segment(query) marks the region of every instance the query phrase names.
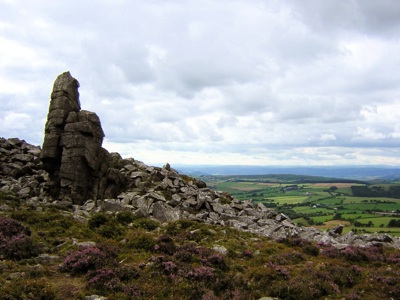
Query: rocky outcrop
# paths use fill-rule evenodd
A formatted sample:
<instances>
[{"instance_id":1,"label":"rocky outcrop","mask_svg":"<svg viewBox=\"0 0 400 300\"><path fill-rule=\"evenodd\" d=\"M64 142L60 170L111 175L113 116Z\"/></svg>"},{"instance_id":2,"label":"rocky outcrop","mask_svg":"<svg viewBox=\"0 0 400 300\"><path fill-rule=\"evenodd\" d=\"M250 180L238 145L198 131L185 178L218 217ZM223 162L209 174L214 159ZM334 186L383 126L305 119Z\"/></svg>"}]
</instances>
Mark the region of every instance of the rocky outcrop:
<instances>
[{"instance_id":1,"label":"rocky outcrop","mask_svg":"<svg viewBox=\"0 0 400 300\"><path fill-rule=\"evenodd\" d=\"M298 227L286 216L266 207L262 203L255 204L248 201L241 202L232 198L229 194L212 190L206 187L204 182L180 174L168 165L161 168L146 165L142 162L132 159L123 159L116 153L110 154L113 164L119 167L114 174L109 172L108 176L115 176L119 178L126 178L126 190L115 197L108 197L101 200L87 199L83 202L73 204L69 201L53 197L47 193L50 182L49 174L43 169L43 164L39 158L41 151L40 147L29 145L25 141L14 138L10 139L0 138L0 192L14 194L26 204L39 210L41 205L50 205L72 211L76 218L84 219L96 212L118 213L124 210L129 210L139 216L154 218L161 222L169 222L181 219L187 219L205 223L231 227L265 236L275 240L280 240L291 237L297 237L316 242L334 245L339 248L343 248L349 245L363 246L376 245L385 245L400 248L400 239L384 234L369 234L357 235L352 232L342 235L340 226L327 232L323 232L313 228ZM0 210L12 210L17 208L1 204Z\"/></svg>"},{"instance_id":2,"label":"rocky outcrop","mask_svg":"<svg viewBox=\"0 0 400 300\"><path fill-rule=\"evenodd\" d=\"M372 234L356 235L351 232L343 235L341 225L325 233L313 228L298 227L286 216L266 207L261 203L256 204L249 201L238 201L228 194L211 190L201 181L178 173L168 164L161 168L149 166L132 158L123 160L118 153L109 153L101 146L104 135L99 118L95 113L81 110L78 91L79 83L67 72L59 76L54 84L45 131L45 136L42 150L16 138L8 139L0 138L0 192L13 194L30 206L40 209L40 205L52 205L72 212L76 218L86 219L93 213L101 211L115 214L128 209L138 216L153 218L163 223L184 219L235 228L239 230L251 232L277 240L296 237L321 243L330 244L339 248L349 245L363 246L376 245L384 245L400 248L400 239L383 234ZM0 210L12 210L17 208L1 203Z\"/></svg>"},{"instance_id":3,"label":"rocky outcrop","mask_svg":"<svg viewBox=\"0 0 400 300\"><path fill-rule=\"evenodd\" d=\"M47 120L45 127L45 133L41 158L44 168L50 175L49 193L55 198L65 199L80 204L89 199L102 199L106 197L115 197L121 190L123 183L123 178L114 170L110 166L111 156L102 146L104 134L98 116L92 112L81 110L78 90L79 84L77 80L71 76L68 71L58 76L54 84Z\"/></svg>"},{"instance_id":4,"label":"rocky outcrop","mask_svg":"<svg viewBox=\"0 0 400 300\"><path fill-rule=\"evenodd\" d=\"M212 190L206 187L204 182L182 175L167 165L162 168L144 165L144 163L133 159L120 160L121 167L120 171L129 181L127 191L120 194L117 198L100 201L95 206L92 200L81 206L75 206L75 213L84 215L99 211L118 213L124 210L131 210L135 215L154 218L161 222L169 222L181 219L187 219L210 224L232 227L242 231L252 232L276 240L283 240L287 238L296 237L321 243L329 244L342 249L348 245L364 246L377 245L385 245L400 248L400 239L383 234L372 234L356 235L351 232L341 236L341 226L330 231L323 232L314 228L298 227L286 216L266 207L261 203L254 204L249 201L242 202L235 199L229 194Z\"/></svg>"},{"instance_id":5,"label":"rocky outcrop","mask_svg":"<svg viewBox=\"0 0 400 300\"><path fill-rule=\"evenodd\" d=\"M48 179L48 174L43 169L39 156L41 152L40 147L31 145L17 138L0 138L0 191L4 193L11 193L16 195L21 199L38 199L38 197L44 195L45 186ZM0 210L7 210L7 206L1 206Z\"/></svg>"}]
</instances>

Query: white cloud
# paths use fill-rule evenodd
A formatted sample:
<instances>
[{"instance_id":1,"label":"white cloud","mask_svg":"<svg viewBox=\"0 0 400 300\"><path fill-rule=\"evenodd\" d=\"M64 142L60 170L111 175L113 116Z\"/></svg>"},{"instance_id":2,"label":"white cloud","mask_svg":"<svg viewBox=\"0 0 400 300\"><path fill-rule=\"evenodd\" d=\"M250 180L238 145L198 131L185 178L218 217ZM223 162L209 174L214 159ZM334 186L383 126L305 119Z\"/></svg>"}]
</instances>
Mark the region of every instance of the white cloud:
<instances>
[{"instance_id":1,"label":"white cloud","mask_svg":"<svg viewBox=\"0 0 400 300\"><path fill-rule=\"evenodd\" d=\"M381 140L385 138L386 136L386 135L371 128L367 127L363 128L364 127L357 127L357 130L355 134L355 139L368 140L368 141L373 140Z\"/></svg>"},{"instance_id":2,"label":"white cloud","mask_svg":"<svg viewBox=\"0 0 400 300\"><path fill-rule=\"evenodd\" d=\"M323 142L334 141L336 140L336 136L334 134L330 133L324 133L320 135L320 140Z\"/></svg>"},{"instance_id":3,"label":"white cloud","mask_svg":"<svg viewBox=\"0 0 400 300\"><path fill-rule=\"evenodd\" d=\"M11 131L15 130L26 129L31 119L29 115L24 113L20 113L8 112L10 113L6 113L4 117L0 119L0 127L7 131Z\"/></svg>"}]
</instances>

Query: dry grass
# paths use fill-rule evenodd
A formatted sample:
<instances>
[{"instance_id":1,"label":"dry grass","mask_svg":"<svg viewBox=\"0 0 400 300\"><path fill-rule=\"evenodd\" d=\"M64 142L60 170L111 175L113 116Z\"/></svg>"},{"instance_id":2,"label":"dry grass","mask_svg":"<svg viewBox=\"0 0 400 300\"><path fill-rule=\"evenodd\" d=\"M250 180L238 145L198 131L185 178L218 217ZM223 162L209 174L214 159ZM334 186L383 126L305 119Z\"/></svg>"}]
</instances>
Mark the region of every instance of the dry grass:
<instances>
[{"instance_id":1,"label":"dry grass","mask_svg":"<svg viewBox=\"0 0 400 300\"><path fill-rule=\"evenodd\" d=\"M339 225L347 226L351 226L351 223L347 221L339 220L332 220L324 222L324 225L317 226L313 226L313 227L321 229L331 229Z\"/></svg>"},{"instance_id":2,"label":"dry grass","mask_svg":"<svg viewBox=\"0 0 400 300\"><path fill-rule=\"evenodd\" d=\"M67 300L71 299L77 299L82 295L82 291L85 291L86 283L82 277L72 277L67 274L57 274L50 278L51 284L54 289L59 297L59 299L63 299Z\"/></svg>"}]
</instances>

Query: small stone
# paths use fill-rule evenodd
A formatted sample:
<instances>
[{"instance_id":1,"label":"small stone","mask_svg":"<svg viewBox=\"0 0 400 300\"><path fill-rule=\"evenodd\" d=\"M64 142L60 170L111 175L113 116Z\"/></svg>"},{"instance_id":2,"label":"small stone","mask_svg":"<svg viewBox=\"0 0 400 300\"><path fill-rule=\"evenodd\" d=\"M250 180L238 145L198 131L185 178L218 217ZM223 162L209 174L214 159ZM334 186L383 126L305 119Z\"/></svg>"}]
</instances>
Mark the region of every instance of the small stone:
<instances>
[{"instance_id":1,"label":"small stone","mask_svg":"<svg viewBox=\"0 0 400 300\"><path fill-rule=\"evenodd\" d=\"M94 295L90 295L92 296L85 296L85 300L107 300L107 298L102 296Z\"/></svg>"},{"instance_id":2,"label":"small stone","mask_svg":"<svg viewBox=\"0 0 400 300\"><path fill-rule=\"evenodd\" d=\"M0 204L0 211L5 211L3 212L11 211L12 209L11 207L6 204L2 204L1 206Z\"/></svg>"},{"instance_id":3,"label":"small stone","mask_svg":"<svg viewBox=\"0 0 400 300\"><path fill-rule=\"evenodd\" d=\"M20 278L25 278L27 277L25 272L13 272L15 273L11 273L8 275L8 279L14 280Z\"/></svg>"},{"instance_id":4,"label":"small stone","mask_svg":"<svg viewBox=\"0 0 400 300\"><path fill-rule=\"evenodd\" d=\"M95 201L91 200L89 200L83 205L83 209L87 211L92 211L95 207L96 204Z\"/></svg>"},{"instance_id":5,"label":"small stone","mask_svg":"<svg viewBox=\"0 0 400 300\"><path fill-rule=\"evenodd\" d=\"M45 264L49 264L59 260L60 257L57 255L43 254L41 254L36 258L39 263Z\"/></svg>"},{"instance_id":6,"label":"small stone","mask_svg":"<svg viewBox=\"0 0 400 300\"><path fill-rule=\"evenodd\" d=\"M228 251L224 246L221 246L217 245L212 248L212 249L217 252L221 254L222 255L226 255Z\"/></svg>"}]
</instances>

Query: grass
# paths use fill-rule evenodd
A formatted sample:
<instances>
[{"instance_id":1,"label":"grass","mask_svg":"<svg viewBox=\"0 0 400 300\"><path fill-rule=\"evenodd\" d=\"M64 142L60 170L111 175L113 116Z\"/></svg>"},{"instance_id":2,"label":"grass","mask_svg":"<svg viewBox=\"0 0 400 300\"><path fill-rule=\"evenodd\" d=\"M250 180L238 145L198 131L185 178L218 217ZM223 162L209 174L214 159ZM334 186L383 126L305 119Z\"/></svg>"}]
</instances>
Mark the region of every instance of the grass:
<instances>
[{"instance_id":1,"label":"grass","mask_svg":"<svg viewBox=\"0 0 400 300\"><path fill-rule=\"evenodd\" d=\"M390 212L399 209L399 204L387 204L383 203L379 204L373 203L350 203L352 202L345 204L346 209L350 210L367 211L377 211Z\"/></svg>"},{"instance_id":2,"label":"grass","mask_svg":"<svg viewBox=\"0 0 400 300\"><path fill-rule=\"evenodd\" d=\"M355 212L357 213L342 213L342 219L346 220L349 219L357 219L372 218L376 216L377 215L365 213L359 212Z\"/></svg>"},{"instance_id":3,"label":"grass","mask_svg":"<svg viewBox=\"0 0 400 300\"><path fill-rule=\"evenodd\" d=\"M330 221L325 221L323 225L315 226L315 227L320 229L323 230L331 229L339 225L343 225L349 228L351 227L351 223L347 221L339 220L328 220ZM350 231L349 229L347 232Z\"/></svg>"},{"instance_id":4,"label":"grass","mask_svg":"<svg viewBox=\"0 0 400 300\"><path fill-rule=\"evenodd\" d=\"M369 217L370 218L366 217L361 219L363 223L365 223L372 222L374 227L379 227L381 231L382 229L382 227L386 227L386 226L392 218L390 217L383 217L379 216L375 215L377 216Z\"/></svg>"},{"instance_id":5,"label":"grass","mask_svg":"<svg viewBox=\"0 0 400 300\"><path fill-rule=\"evenodd\" d=\"M369 197L371 198L365 197L356 197L353 196L349 197L345 197L344 203L366 203L371 204L369 203L377 204L375 203L381 204L384 202L388 202L396 204L400 204L400 199L391 198L383 197Z\"/></svg>"},{"instance_id":6,"label":"grass","mask_svg":"<svg viewBox=\"0 0 400 300\"><path fill-rule=\"evenodd\" d=\"M296 212L304 214L308 214L323 213L331 212L331 210L329 210L326 208L321 208L317 207L315 208L307 206L298 206L300 207L295 207L292 209Z\"/></svg>"},{"instance_id":7,"label":"grass","mask_svg":"<svg viewBox=\"0 0 400 300\"><path fill-rule=\"evenodd\" d=\"M327 205L327 206L331 206L335 207L343 204L343 198L341 197L329 198L321 199L314 201L313 202L313 203Z\"/></svg>"},{"instance_id":8,"label":"grass","mask_svg":"<svg viewBox=\"0 0 400 300\"><path fill-rule=\"evenodd\" d=\"M274 197L269 199L273 200L276 203L281 204L279 205L286 204L295 204L302 203L309 198L306 196L282 196L280 197Z\"/></svg>"}]
</instances>

